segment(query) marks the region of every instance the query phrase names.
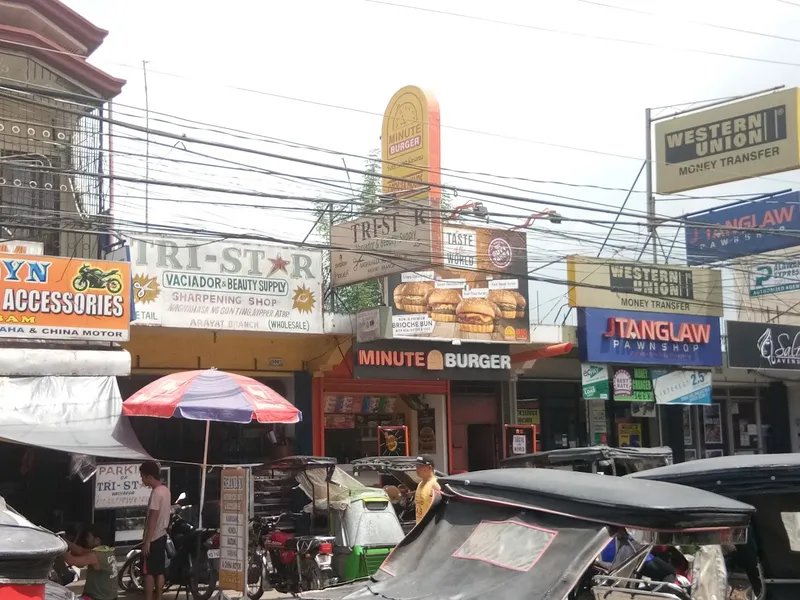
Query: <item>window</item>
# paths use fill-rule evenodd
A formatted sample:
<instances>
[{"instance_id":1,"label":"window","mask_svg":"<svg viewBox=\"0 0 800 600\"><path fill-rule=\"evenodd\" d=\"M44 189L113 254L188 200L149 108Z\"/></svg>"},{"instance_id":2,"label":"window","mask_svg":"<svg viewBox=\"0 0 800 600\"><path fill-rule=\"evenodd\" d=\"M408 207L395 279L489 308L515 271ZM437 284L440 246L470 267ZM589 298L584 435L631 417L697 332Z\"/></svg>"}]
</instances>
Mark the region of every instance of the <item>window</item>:
<instances>
[{"instance_id":1,"label":"window","mask_svg":"<svg viewBox=\"0 0 800 600\"><path fill-rule=\"evenodd\" d=\"M514 521L482 521L453 555L457 558L480 561L499 567L519 571L529 571L538 561L555 538L558 532Z\"/></svg>"}]
</instances>

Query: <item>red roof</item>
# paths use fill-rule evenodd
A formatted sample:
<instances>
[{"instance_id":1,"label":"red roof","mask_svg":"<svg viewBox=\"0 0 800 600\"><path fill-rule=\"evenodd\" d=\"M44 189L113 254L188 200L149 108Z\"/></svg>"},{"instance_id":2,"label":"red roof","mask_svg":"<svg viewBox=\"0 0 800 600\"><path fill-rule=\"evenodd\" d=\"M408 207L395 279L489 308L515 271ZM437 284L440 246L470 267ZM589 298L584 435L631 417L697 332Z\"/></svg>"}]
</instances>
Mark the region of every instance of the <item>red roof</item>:
<instances>
[{"instance_id":1,"label":"red roof","mask_svg":"<svg viewBox=\"0 0 800 600\"><path fill-rule=\"evenodd\" d=\"M55 25L74 38L88 49L89 55L100 46L109 32L96 26L79 14L58 0L3 0L7 4L15 4L33 9Z\"/></svg>"},{"instance_id":2,"label":"red roof","mask_svg":"<svg viewBox=\"0 0 800 600\"><path fill-rule=\"evenodd\" d=\"M70 53L37 33L24 29L0 25L0 47L4 47L27 54L61 71L95 92L105 99L109 100L120 94L126 82L110 75L88 63L83 57ZM55 4L54 0L30 0L50 4Z\"/></svg>"}]
</instances>

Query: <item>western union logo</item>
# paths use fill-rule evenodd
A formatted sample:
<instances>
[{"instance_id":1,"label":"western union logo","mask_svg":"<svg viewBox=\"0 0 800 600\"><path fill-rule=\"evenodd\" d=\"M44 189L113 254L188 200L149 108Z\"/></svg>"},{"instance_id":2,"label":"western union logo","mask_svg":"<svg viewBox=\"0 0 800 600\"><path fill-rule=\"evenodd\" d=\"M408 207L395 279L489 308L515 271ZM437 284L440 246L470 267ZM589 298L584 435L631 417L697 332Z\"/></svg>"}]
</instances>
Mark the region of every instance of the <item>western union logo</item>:
<instances>
[{"instance_id":1,"label":"western union logo","mask_svg":"<svg viewBox=\"0 0 800 600\"><path fill-rule=\"evenodd\" d=\"M740 115L730 118L700 125L696 127L670 133L666 135L665 157L667 164L675 164L739 150L754 148L766 144L787 139L786 112L786 105L782 104L756 112Z\"/></svg>"}]
</instances>

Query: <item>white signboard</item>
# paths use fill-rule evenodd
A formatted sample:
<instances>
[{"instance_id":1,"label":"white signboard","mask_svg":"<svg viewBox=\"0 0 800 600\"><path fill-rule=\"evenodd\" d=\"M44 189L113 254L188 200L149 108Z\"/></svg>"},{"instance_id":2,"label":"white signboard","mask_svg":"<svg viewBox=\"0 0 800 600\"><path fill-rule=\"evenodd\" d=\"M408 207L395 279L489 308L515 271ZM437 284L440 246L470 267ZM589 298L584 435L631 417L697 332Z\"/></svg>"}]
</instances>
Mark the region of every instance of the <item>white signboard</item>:
<instances>
[{"instance_id":1,"label":"white signboard","mask_svg":"<svg viewBox=\"0 0 800 600\"><path fill-rule=\"evenodd\" d=\"M731 269L733 280L734 295L731 303L738 307L737 320L751 322L768 322L780 324L800 325L800 261L797 257L797 248L789 248L740 258L732 262Z\"/></svg>"},{"instance_id":2,"label":"white signboard","mask_svg":"<svg viewBox=\"0 0 800 600\"><path fill-rule=\"evenodd\" d=\"M141 507L147 507L151 490L142 485L141 478L139 471L140 463L127 463L125 464L99 464L95 476L95 494L94 505L95 509L111 509Z\"/></svg>"},{"instance_id":3,"label":"white signboard","mask_svg":"<svg viewBox=\"0 0 800 600\"><path fill-rule=\"evenodd\" d=\"M15 254L44 255L44 244L40 242L14 240L11 240L0 243L0 253Z\"/></svg>"},{"instance_id":4,"label":"white signboard","mask_svg":"<svg viewBox=\"0 0 800 600\"><path fill-rule=\"evenodd\" d=\"M240 468L224 468L221 474L220 557L219 581L221 589L246 592L246 579L248 544L248 533L249 469Z\"/></svg>"},{"instance_id":5,"label":"white signboard","mask_svg":"<svg viewBox=\"0 0 800 600\"><path fill-rule=\"evenodd\" d=\"M430 208L423 204L391 207L382 212L334 225L331 237L331 258L333 286L341 286L385 276L391 274L422 269L436 261L436 246L441 251L441 230L438 222L432 222Z\"/></svg>"},{"instance_id":6,"label":"white signboard","mask_svg":"<svg viewBox=\"0 0 800 600\"><path fill-rule=\"evenodd\" d=\"M701 404L710 405L712 392L712 372L706 371L676 370L662 374L652 380L655 399L658 404Z\"/></svg>"},{"instance_id":7,"label":"white signboard","mask_svg":"<svg viewBox=\"0 0 800 600\"><path fill-rule=\"evenodd\" d=\"M527 453L526 436L522 435L513 435L512 440L512 454L517 455L523 455Z\"/></svg>"},{"instance_id":8,"label":"white signboard","mask_svg":"<svg viewBox=\"0 0 800 600\"><path fill-rule=\"evenodd\" d=\"M322 333L322 257L320 251L247 243L211 242L198 239L150 237L131 241L131 262L136 319L133 324L218 330L299 333Z\"/></svg>"}]
</instances>

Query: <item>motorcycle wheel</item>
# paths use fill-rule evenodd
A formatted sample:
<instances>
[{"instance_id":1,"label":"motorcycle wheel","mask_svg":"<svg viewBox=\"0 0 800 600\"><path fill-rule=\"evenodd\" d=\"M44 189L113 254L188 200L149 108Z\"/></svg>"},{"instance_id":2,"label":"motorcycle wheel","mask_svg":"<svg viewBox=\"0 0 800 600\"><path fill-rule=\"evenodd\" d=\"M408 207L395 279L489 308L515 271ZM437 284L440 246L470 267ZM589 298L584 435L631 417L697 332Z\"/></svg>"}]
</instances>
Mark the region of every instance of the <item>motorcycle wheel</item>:
<instances>
[{"instance_id":1,"label":"motorcycle wheel","mask_svg":"<svg viewBox=\"0 0 800 600\"><path fill-rule=\"evenodd\" d=\"M106 286L107 291L112 294L118 294L122 289L122 284L119 280L115 279L111 279L107 281Z\"/></svg>"},{"instance_id":2,"label":"motorcycle wheel","mask_svg":"<svg viewBox=\"0 0 800 600\"><path fill-rule=\"evenodd\" d=\"M140 554L136 554L128 558L118 573L117 579L119 588L123 591L132 592L142 589L141 570L141 565ZM135 565L137 573L133 573Z\"/></svg>"},{"instance_id":3,"label":"motorcycle wheel","mask_svg":"<svg viewBox=\"0 0 800 600\"><path fill-rule=\"evenodd\" d=\"M250 600L258 600L264 595L264 566L261 557L257 555L251 555L247 572L247 595Z\"/></svg>"},{"instance_id":4,"label":"motorcycle wheel","mask_svg":"<svg viewBox=\"0 0 800 600\"><path fill-rule=\"evenodd\" d=\"M73 279L72 284L73 288L78 292L82 292L88 289L89 285L89 282L81 276L77 276Z\"/></svg>"},{"instance_id":5,"label":"motorcycle wheel","mask_svg":"<svg viewBox=\"0 0 800 600\"><path fill-rule=\"evenodd\" d=\"M215 590L217 582L218 574L212 563L208 558L206 550L205 549L200 552L199 557L189 554L189 588L194 600L209 600Z\"/></svg>"}]
</instances>

